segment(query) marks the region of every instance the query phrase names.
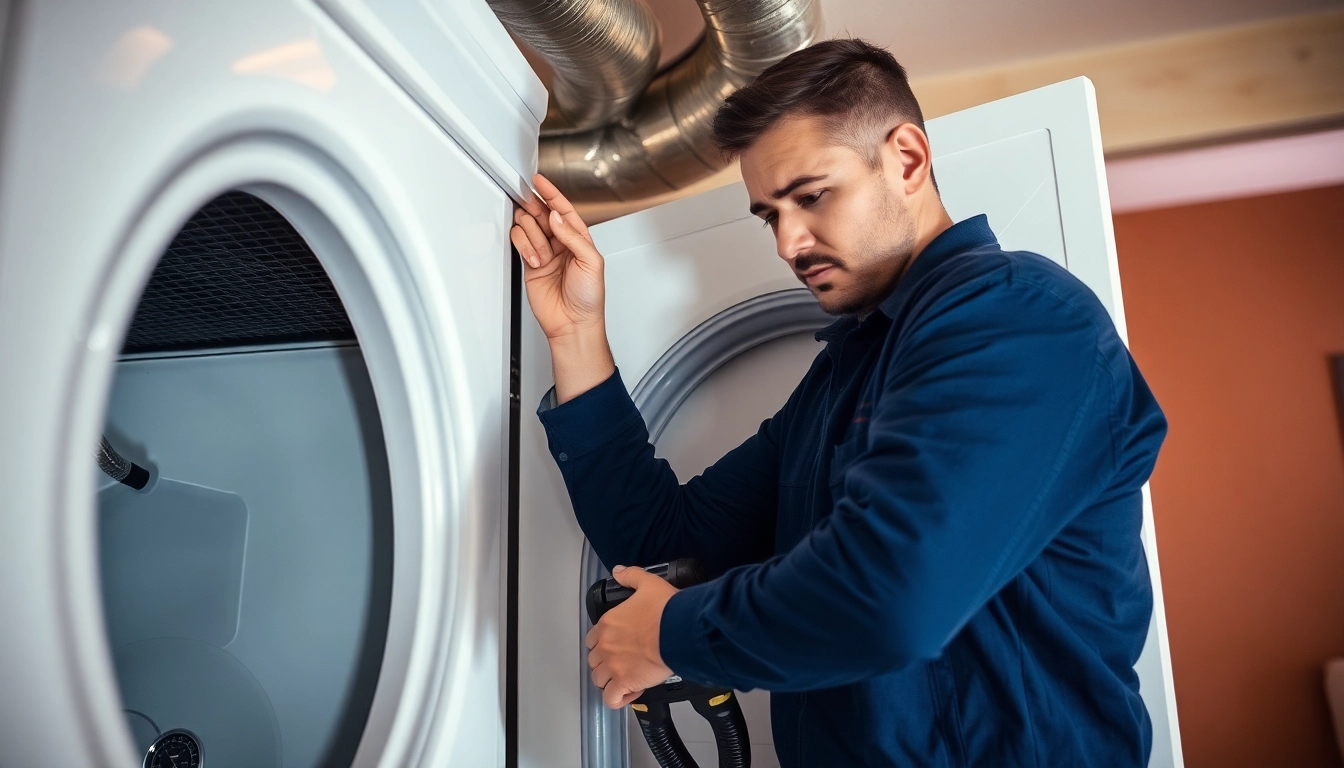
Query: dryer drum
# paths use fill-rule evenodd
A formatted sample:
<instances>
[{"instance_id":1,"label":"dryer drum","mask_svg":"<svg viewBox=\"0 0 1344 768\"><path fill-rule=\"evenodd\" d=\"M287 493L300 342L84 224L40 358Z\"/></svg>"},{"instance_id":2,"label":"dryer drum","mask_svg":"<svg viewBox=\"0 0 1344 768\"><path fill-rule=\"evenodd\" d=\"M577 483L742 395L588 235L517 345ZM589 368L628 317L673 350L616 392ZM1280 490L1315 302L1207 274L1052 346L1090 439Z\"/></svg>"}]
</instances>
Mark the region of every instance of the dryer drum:
<instances>
[{"instance_id":1,"label":"dryer drum","mask_svg":"<svg viewBox=\"0 0 1344 768\"><path fill-rule=\"evenodd\" d=\"M634 388L631 397L645 419L650 442L655 444L680 407L690 394L724 364L753 348L787 336L820 330L836 319L824 313L809 289L793 289L764 294L734 305L701 323L665 352ZM625 710L608 710L602 700L602 691L592 684L588 673L587 650L583 639L591 626L584 603L580 599L580 643L579 666L583 684L581 716L582 765L586 768L624 768L628 750L628 730ZM585 542L580 569L580 595L585 595L588 586L611 575L590 545Z\"/></svg>"}]
</instances>

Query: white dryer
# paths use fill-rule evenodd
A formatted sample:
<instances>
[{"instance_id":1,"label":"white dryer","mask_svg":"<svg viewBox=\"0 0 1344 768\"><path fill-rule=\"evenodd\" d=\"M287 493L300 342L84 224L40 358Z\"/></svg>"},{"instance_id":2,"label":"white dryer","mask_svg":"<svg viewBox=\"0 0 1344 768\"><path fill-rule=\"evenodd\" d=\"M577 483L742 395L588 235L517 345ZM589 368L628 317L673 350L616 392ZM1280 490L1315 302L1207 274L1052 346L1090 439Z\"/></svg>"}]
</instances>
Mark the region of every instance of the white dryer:
<instances>
[{"instance_id":1,"label":"white dryer","mask_svg":"<svg viewBox=\"0 0 1344 768\"><path fill-rule=\"evenodd\" d=\"M684 483L745 439L783 403L821 348L811 335L831 321L776 254L772 234L749 212L746 190L738 183L592 227L593 240L606 258L607 329L615 359L648 426L658 456L667 459ZM942 200L955 222L983 212L1006 250L1034 250L1065 266L1098 294L1124 338L1125 323L1094 95L1090 82L1082 77L927 122ZM519 676L527 687L519 702L520 766L652 767L657 764L625 712L607 711L588 676L582 638L590 626L581 599L587 586L606 573L577 527L565 488L536 417L524 417L521 426ZM1137 667L1153 727L1152 766L1182 765L1151 506L1146 507L1144 536L1156 605L1147 644ZM531 318L522 327L523 407L533 408L551 385L548 346ZM751 739L754 766L776 766L765 692L740 695ZM704 767L717 765L713 734L685 703L672 705L677 725L693 757Z\"/></svg>"},{"instance_id":2,"label":"white dryer","mask_svg":"<svg viewBox=\"0 0 1344 768\"><path fill-rule=\"evenodd\" d=\"M497 765L504 764L505 512L508 500L510 213L533 170L546 93L483 1L237 0L225 2L1 3L0 194L0 664L0 765L158 766ZM144 489L132 490L94 469L100 437L150 475Z\"/></svg>"}]
</instances>

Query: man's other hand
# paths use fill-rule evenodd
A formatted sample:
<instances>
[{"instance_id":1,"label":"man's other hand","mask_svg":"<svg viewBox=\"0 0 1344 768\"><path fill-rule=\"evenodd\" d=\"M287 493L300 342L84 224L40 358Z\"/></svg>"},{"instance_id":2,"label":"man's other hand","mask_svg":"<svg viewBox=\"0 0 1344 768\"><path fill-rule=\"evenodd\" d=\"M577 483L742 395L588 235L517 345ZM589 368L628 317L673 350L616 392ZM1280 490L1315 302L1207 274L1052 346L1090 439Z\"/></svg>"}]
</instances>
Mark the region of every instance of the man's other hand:
<instances>
[{"instance_id":1,"label":"man's other hand","mask_svg":"<svg viewBox=\"0 0 1344 768\"><path fill-rule=\"evenodd\" d=\"M613 569L613 577L621 584L634 589L635 593L605 614L586 637L593 682L602 690L605 706L616 710L637 699L647 688L660 684L674 673L662 661L659 648L659 636L661 617L666 603L678 590L661 578L640 568L617 566Z\"/></svg>"}]
</instances>

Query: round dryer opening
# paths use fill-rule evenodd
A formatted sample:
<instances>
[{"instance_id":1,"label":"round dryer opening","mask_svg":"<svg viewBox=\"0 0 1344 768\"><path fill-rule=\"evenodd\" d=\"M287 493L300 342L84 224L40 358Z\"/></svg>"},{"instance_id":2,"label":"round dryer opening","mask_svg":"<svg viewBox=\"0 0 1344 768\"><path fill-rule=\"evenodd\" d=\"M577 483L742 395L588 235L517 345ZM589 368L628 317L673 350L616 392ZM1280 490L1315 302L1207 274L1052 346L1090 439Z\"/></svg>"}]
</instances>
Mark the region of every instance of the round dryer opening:
<instances>
[{"instance_id":1,"label":"round dryer opening","mask_svg":"<svg viewBox=\"0 0 1344 768\"><path fill-rule=\"evenodd\" d=\"M353 761L373 705L388 634L393 574L392 484L382 422L368 368L346 308L313 249L284 215L252 193L234 190L214 198L189 218L159 259L124 339L108 398L97 495L99 571L106 630L126 722L138 758L147 765L346 766Z\"/></svg>"}]
</instances>

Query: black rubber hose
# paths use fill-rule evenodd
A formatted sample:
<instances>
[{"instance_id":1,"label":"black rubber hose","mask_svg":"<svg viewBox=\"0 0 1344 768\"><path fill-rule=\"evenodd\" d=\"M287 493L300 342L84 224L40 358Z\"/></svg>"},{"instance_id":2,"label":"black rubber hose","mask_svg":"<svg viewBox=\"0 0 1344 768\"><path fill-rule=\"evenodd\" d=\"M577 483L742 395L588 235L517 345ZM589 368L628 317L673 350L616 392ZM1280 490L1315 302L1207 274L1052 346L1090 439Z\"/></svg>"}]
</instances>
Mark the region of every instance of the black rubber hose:
<instances>
[{"instance_id":1,"label":"black rubber hose","mask_svg":"<svg viewBox=\"0 0 1344 768\"><path fill-rule=\"evenodd\" d=\"M745 717L736 696L729 693L717 696L697 696L691 698L691 703L696 712L706 719L714 733L719 759L719 768L749 768L751 761L750 743L748 738ZM717 704L711 703L717 700Z\"/></svg>"},{"instance_id":2,"label":"black rubber hose","mask_svg":"<svg viewBox=\"0 0 1344 768\"><path fill-rule=\"evenodd\" d=\"M645 712L636 710L635 714L645 738L658 764L663 768L699 768L687 749L677 731L671 718L670 706L666 703L649 703Z\"/></svg>"},{"instance_id":3,"label":"black rubber hose","mask_svg":"<svg viewBox=\"0 0 1344 768\"><path fill-rule=\"evenodd\" d=\"M115 480L136 490L142 490L149 484L150 474L146 469L124 458L103 435L97 454L97 464L107 474Z\"/></svg>"}]
</instances>

